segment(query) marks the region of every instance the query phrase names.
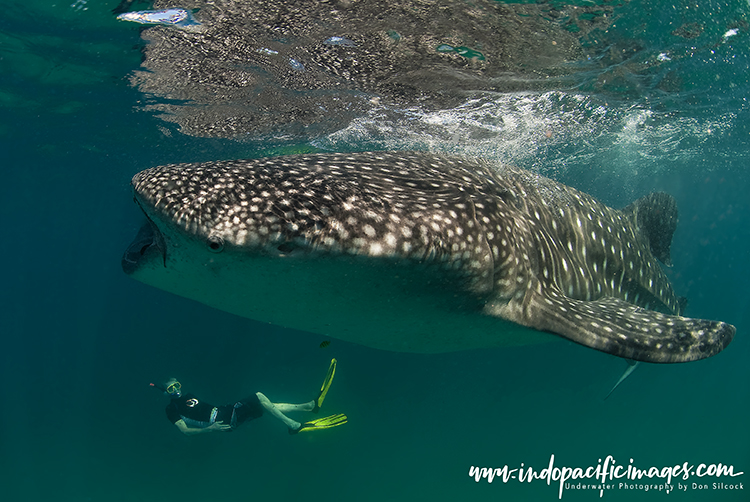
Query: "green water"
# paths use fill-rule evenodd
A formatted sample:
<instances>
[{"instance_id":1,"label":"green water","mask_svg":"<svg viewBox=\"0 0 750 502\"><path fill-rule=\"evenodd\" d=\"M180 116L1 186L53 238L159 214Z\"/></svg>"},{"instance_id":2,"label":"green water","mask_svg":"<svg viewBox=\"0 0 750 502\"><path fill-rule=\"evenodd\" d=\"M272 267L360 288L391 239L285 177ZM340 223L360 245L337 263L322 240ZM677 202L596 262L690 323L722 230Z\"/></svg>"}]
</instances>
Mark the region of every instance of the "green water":
<instances>
[{"instance_id":1,"label":"green water","mask_svg":"<svg viewBox=\"0 0 750 502\"><path fill-rule=\"evenodd\" d=\"M336 340L320 349L324 338L237 318L134 282L120 271L120 256L142 221L128 189L130 177L143 168L166 163L259 156L257 143L190 136L141 108L156 99L130 86L129 77L142 62L139 26L114 20L115 1L5 1L0 24L0 204L4 224L0 372L0 479L4 500L78 502L222 500L557 500L557 482L473 481L470 466L544 469L554 454L557 467L589 467L610 455L619 463L642 468L723 463L750 472L750 374L747 330L748 292L750 115L747 106L750 39L747 2L670 3L633 1L615 7L615 20L608 30L587 33L583 43L595 49L596 66L584 66L574 86L520 95L495 94L457 111L367 116L335 133L302 141L263 145L281 153L300 149L429 148L500 158L549 175L619 208L651 190L665 190L676 196L681 213L668 273L678 293L690 299L687 315L723 320L737 325L737 337L724 352L708 360L677 366L643 365L606 402L602 399L627 365L621 360L562 341L540 346L431 355L382 352ZM350 423L337 429L289 437L282 425L267 416L232 433L185 438L164 417L165 398L147 384L177 375L186 389L218 405L260 390L275 401L300 402L313 398L332 356L340 363L323 411L347 413ZM646 489L565 490L563 500L750 501L748 490L715 490L713 482L747 483L746 474L737 477L677 479L689 489L668 494ZM671 61L654 64L664 52Z\"/></svg>"}]
</instances>

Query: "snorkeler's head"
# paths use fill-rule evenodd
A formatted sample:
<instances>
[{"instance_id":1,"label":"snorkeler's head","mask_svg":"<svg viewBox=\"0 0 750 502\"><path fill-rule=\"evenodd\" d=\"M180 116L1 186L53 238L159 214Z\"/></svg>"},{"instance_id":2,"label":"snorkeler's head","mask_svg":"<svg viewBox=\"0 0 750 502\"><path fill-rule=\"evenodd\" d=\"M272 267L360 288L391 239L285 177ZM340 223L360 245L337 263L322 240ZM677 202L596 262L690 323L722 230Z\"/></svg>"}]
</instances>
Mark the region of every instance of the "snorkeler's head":
<instances>
[{"instance_id":1,"label":"snorkeler's head","mask_svg":"<svg viewBox=\"0 0 750 502\"><path fill-rule=\"evenodd\" d=\"M179 381L175 378L169 378L164 384L165 392L172 398L177 398L181 397L181 385Z\"/></svg>"}]
</instances>

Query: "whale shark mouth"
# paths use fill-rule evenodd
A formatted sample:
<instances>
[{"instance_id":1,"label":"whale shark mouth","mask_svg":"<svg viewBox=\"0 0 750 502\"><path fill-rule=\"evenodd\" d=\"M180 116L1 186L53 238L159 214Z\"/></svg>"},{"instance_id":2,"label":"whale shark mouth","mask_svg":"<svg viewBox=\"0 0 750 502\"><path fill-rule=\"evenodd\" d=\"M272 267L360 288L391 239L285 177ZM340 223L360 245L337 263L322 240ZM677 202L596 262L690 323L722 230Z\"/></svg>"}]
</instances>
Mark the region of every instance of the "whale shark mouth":
<instances>
[{"instance_id":1,"label":"whale shark mouth","mask_svg":"<svg viewBox=\"0 0 750 502\"><path fill-rule=\"evenodd\" d=\"M124 253L121 262L121 266L126 274L131 275L137 270L139 266L144 260L151 259L156 255L160 255L162 262L166 268L166 248L162 234L150 220L143 223L135 237Z\"/></svg>"}]
</instances>

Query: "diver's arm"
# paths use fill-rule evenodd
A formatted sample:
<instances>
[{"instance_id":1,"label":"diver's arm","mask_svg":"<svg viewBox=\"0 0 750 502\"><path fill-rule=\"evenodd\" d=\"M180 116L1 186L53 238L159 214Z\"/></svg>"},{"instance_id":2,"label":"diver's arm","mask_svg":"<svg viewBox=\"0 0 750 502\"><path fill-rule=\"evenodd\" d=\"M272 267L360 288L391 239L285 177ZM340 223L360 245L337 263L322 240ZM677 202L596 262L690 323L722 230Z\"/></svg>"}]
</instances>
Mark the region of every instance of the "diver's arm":
<instances>
[{"instance_id":1,"label":"diver's arm","mask_svg":"<svg viewBox=\"0 0 750 502\"><path fill-rule=\"evenodd\" d=\"M231 429L230 425L224 425L223 422L217 422L205 428L193 428L189 427L185 424L184 420L181 419L174 423L182 433L186 435L193 435L210 432L223 431Z\"/></svg>"}]
</instances>

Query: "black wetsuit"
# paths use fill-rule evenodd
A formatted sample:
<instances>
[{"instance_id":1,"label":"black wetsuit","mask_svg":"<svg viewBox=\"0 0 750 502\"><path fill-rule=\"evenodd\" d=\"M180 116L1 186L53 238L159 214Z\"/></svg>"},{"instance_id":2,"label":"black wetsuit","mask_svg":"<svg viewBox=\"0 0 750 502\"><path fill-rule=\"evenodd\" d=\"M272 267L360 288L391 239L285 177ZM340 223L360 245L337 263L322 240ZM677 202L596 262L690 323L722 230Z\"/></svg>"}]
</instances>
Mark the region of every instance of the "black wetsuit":
<instances>
[{"instance_id":1,"label":"black wetsuit","mask_svg":"<svg viewBox=\"0 0 750 502\"><path fill-rule=\"evenodd\" d=\"M243 423L260 417L264 413L258 397L254 394L231 405L214 406L198 399L194 394L183 394L180 398L172 398L165 411L168 418L173 424L182 419L189 428L206 428L216 422L222 422L226 425L230 425L234 429Z\"/></svg>"}]
</instances>

